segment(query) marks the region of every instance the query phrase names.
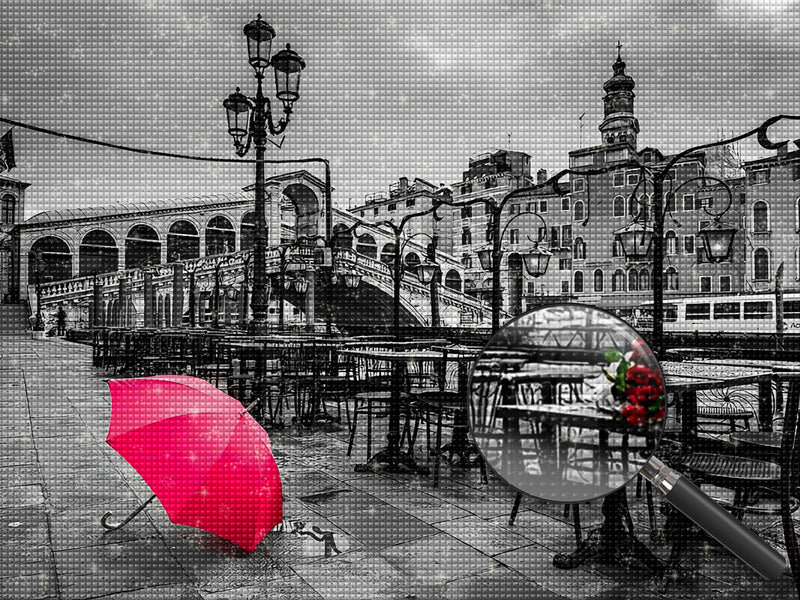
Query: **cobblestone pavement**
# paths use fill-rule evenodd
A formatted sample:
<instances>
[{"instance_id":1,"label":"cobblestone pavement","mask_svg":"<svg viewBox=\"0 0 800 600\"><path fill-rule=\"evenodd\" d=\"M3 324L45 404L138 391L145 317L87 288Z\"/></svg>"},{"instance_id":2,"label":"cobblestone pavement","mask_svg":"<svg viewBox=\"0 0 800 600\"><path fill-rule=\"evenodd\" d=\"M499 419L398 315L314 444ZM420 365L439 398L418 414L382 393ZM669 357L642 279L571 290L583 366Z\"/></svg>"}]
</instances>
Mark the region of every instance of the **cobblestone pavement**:
<instances>
[{"instance_id":1,"label":"cobblestone pavement","mask_svg":"<svg viewBox=\"0 0 800 600\"><path fill-rule=\"evenodd\" d=\"M354 473L354 465L364 460L364 438L358 438L353 458L346 459L347 431L335 426L311 432L290 427L270 433L284 485L286 518L331 532L340 553L325 559L323 543L285 531L273 531L251 555L210 534L170 523L157 501L119 532L103 533L98 520L107 509L121 516L149 497L151 492L132 468L104 442L111 407L104 372L91 366L91 348L62 341L4 337L0 339L0 384L2 408L0 454L0 599L191 599L268 598L272 599L445 598L657 598L656 583L636 564L627 569L596 562L568 571L552 567L553 554L575 548L574 532L561 506L526 499L514 527L507 524L515 493L496 480L483 486L478 472L444 469L440 487L434 489L432 478ZM794 598L791 577L765 583L718 546L694 543L683 558L687 572L668 587L667 598ZM637 535L661 558L667 558L670 546L650 541L646 509L629 491ZM583 507L580 515L586 532L600 523L599 501ZM778 541L781 536L771 520L751 523Z\"/></svg>"}]
</instances>

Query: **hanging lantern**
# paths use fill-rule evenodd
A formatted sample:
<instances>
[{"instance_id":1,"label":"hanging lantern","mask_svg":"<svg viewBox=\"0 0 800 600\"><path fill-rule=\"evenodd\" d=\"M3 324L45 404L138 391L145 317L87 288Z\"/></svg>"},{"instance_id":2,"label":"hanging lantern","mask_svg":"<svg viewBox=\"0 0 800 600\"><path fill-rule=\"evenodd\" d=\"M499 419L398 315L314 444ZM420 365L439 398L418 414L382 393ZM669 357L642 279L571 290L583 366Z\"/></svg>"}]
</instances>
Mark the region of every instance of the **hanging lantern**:
<instances>
[{"instance_id":1,"label":"hanging lantern","mask_svg":"<svg viewBox=\"0 0 800 600\"><path fill-rule=\"evenodd\" d=\"M344 275L344 279L345 287L352 289L356 288L359 286L361 279L361 275L356 272L351 272L353 273L348 273Z\"/></svg>"},{"instance_id":2,"label":"hanging lantern","mask_svg":"<svg viewBox=\"0 0 800 600\"><path fill-rule=\"evenodd\" d=\"M620 229L615 232L615 237L620 241L624 255L628 261L640 261L646 258L651 246L653 239L653 230L651 226L635 221Z\"/></svg>"},{"instance_id":3,"label":"hanging lantern","mask_svg":"<svg viewBox=\"0 0 800 600\"><path fill-rule=\"evenodd\" d=\"M733 243L737 229L731 225L722 224L717 218L713 223L699 230L697 234L703 241L707 256L710 261L714 263L719 263L730 259L731 257Z\"/></svg>"},{"instance_id":4,"label":"hanging lantern","mask_svg":"<svg viewBox=\"0 0 800 600\"><path fill-rule=\"evenodd\" d=\"M487 246L477 251L477 253L482 269L487 272L492 270L492 252L493 250L491 246Z\"/></svg>"},{"instance_id":5,"label":"hanging lantern","mask_svg":"<svg viewBox=\"0 0 800 600\"><path fill-rule=\"evenodd\" d=\"M548 249L540 247L537 244L522 256L526 271L533 277L540 277L546 273L552 253Z\"/></svg>"},{"instance_id":6,"label":"hanging lantern","mask_svg":"<svg viewBox=\"0 0 800 600\"><path fill-rule=\"evenodd\" d=\"M430 284L434 279L437 273L440 269L440 265L436 262L427 260L416 268L420 281L424 284Z\"/></svg>"}]
</instances>

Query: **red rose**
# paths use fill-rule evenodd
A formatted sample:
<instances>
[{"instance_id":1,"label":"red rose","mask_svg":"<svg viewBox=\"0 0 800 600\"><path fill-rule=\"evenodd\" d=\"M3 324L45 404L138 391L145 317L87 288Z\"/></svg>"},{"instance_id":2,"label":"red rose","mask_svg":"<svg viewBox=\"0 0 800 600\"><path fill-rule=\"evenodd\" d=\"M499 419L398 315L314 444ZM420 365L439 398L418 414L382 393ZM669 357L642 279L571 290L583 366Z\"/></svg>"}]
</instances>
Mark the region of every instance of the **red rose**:
<instances>
[{"instance_id":1,"label":"red rose","mask_svg":"<svg viewBox=\"0 0 800 600\"><path fill-rule=\"evenodd\" d=\"M653 413L650 417L650 421L655 423L656 422L660 422L664 420L665 416L665 411L663 408L659 408L658 410Z\"/></svg>"},{"instance_id":2,"label":"red rose","mask_svg":"<svg viewBox=\"0 0 800 600\"><path fill-rule=\"evenodd\" d=\"M626 371L626 383L630 386L648 386L660 389L664 387L659 376L658 372L645 365L633 365Z\"/></svg>"},{"instance_id":3,"label":"red rose","mask_svg":"<svg viewBox=\"0 0 800 600\"><path fill-rule=\"evenodd\" d=\"M632 404L641 406L648 407L657 402L662 395L662 391L659 387L645 386L631 387L627 388L625 392L628 402Z\"/></svg>"},{"instance_id":4,"label":"red rose","mask_svg":"<svg viewBox=\"0 0 800 600\"><path fill-rule=\"evenodd\" d=\"M628 423L635 426L642 425L646 422L646 411L643 406L639 405L628 404L621 407L620 412L622 416L626 419Z\"/></svg>"},{"instance_id":5,"label":"red rose","mask_svg":"<svg viewBox=\"0 0 800 600\"><path fill-rule=\"evenodd\" d=\"M650 352L646 345L644 341L640 339L637 339L632 342L632 350L631 361L636 362L641 359L645 359L649 357Z\"/></svg>"}]
</instances>

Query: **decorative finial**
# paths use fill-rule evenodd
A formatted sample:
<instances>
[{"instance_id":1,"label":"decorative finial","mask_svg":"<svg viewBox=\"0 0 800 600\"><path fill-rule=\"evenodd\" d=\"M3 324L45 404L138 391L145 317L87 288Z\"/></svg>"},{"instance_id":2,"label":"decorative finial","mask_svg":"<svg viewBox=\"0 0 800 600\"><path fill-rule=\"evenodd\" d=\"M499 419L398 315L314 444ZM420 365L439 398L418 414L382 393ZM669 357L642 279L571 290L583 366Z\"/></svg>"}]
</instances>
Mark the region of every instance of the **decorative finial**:
<instances>
[{"instance_id":1,"label":"decorative finial","mask_svg":"<svg viewBox=\"0 0 800 600\"><path fill-rule=\"evenodd\" d=\"M262 17L260 13L258 13L257 16L257 20L261 20Z\"/></svg>"},{"instance_id":2,"label":"decorative finial","mask_svg":"<svg viewBox=\"0 0 800 600\"><path fill-rule=\"evenodd\" d=\"M618 56L617 60L619 61L623 60L621 58L621 48L623 47L620 41L618 40L617 48L618 50Z\"/></svg>"}]
</instances>

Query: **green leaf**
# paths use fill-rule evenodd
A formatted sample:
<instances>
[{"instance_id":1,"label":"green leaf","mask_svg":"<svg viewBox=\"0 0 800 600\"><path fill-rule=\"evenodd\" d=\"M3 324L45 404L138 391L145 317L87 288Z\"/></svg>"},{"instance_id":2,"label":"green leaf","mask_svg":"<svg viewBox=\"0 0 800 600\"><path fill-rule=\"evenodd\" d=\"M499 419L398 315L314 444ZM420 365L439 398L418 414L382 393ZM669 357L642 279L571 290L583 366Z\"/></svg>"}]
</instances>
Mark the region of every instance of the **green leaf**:
<instances>
[{"instance_id":1,"label":"green leaf","mask_svg":"<svg viewBox=\"0 0 800 600\"><path fill-rule=\"evenodd\" d=\"M603 355L606 361L610 364L618 361L622 359L623 357L621 353L615 349L606 349Z\"/></svg>"}]
</instances>

